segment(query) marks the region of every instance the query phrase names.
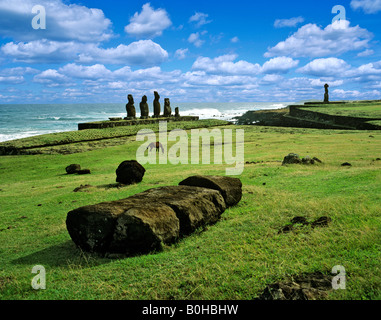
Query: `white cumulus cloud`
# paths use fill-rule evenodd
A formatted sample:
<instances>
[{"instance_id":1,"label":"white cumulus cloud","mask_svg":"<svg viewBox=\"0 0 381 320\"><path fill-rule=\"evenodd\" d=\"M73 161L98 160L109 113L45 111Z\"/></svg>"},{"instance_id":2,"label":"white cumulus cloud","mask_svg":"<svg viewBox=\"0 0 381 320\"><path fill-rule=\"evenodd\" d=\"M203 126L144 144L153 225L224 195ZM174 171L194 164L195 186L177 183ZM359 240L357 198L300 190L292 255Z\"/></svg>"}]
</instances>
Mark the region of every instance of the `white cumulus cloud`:
<instances>
[{"instance_id":1,"label":"white cumulus cloud","mask_svg":"<svg viewBox=\"0 0 381 320\"><path fill-rule=\"evenodd\" d=\"M197 27L201 27L201 26L212 22L211 20L207 20L207 19L209 15L204 13L198 12L197 12L192 16L190 17L189 22L195 22Z\"/></svg>"},{"instance_id":2,"label":"white cumulus cloud","mask_svg":"<svg viewBox=\"0 0 381 320\"><path fill-rule=\"evenodd\" d=\"M365 13L369 14L373 14L378 12L381 11L381 0L352 0L350 4L353 9L355 10L362 9Z\"/></svg>"},{"instance_id":3,"label":"white cumulus cloud","mask_svg":"<svg viewBox=\"0 0 381 320\"><path fill-rule=\"evenodd\" d=\"M271 74L271 73L275 74L280 73L286 73L291 69L295 67L299 64L299 60L293 60L292 58L283 56L281 57L277 57L273 58L268 61L265 62L262 67L262 72L266 74Z\"/></svg>"},{"instance_id":4,"label":"white cumulus cloud","mask_svg":"<svg viewBox=\"0 0 381 320\"><path fill-rule=\"evenodd\" d=\"M232 54L230 55L225 55L217 57L213 59L206 57L199 57L194 63L192 67L193 70L199 70L204 71L210 74L226 74L249 75L254 75L259 73L262 67L258 64L253 64L246 61L242 60L234 62L238 55Z\"/></svg>"},{"instance_id":5,"label":"white cumulus cloud","mask_svg":"<svg viewBox=\"0 0 381 320\"><path fill-rule=\"evenodd\" d=\"M132 18L131 17L130 22L125 28L125 32L133 36L144 38L153 38L162 35L163 30L169 27L172 23L165 9L155 9L151 7L150 3L144 4L140 13L136 12Z\"/></svg>"},{"instance_id":6,"label":"white cumulus cloud","mask_svg":"<svg viewBox=\"0 0 381 320\"><path fill-rule=\"evenodd\" d=\"M320 76L333 76L342 77L346 73L349 68L350 70L350 65L345 62L344 60L333 57L329 57L331 58L326 58L316 59L310 62L303 67L298 69L297 72L311 75Z\"/></svg>"},{"instance_id":7,"label":"white cumulus cloud","mask_svg":"<svg viewBox=\"0 0 381 320\"><path fill-rule=\"evenodd\" d=\"M111 21L106 18L102 10L87 7L75 4L66 4L61 0L11 0L13 1L0 0L0 33L12 38L16 41L28 41L37 40L42 38L54 41L70 41L95 42L109 40L113 35L111 28ZM32 9L36 4L41 5L45 8L46 14L46 29L36 31L31 26L31 21L36 14L32 14Z\"/></svg>"},{"instance_id":8,"label":"white cumulus cloud","mask_svg":"<svg viewBox=\"0 0 381 320\"><path fill-rule=\"evenodd\" d=\"M293 17L295 18L285 19L279 19L275 20L274 25L274 27L278 28L289 27L295 27L299 24L304 22L304 18L302 17Z\"/></svg>"},{"instance_id":9,"label":"white cumulus cloud","mask_svg":"<svg viewBox=\"0 0 381 320\"><path fill-rule=\"evenodd\" d=\"M323 29L315 24L308 24L303 26L284 41L282 41L273 47L269 48L264 57L284 56L301 57L313 57L336 56L349 51L359 51L367 48L373 36L369 31L358 26L351 27L348 21L344 21L343 28L337 28L332 24Z\"/></svg>"}]
</instances>

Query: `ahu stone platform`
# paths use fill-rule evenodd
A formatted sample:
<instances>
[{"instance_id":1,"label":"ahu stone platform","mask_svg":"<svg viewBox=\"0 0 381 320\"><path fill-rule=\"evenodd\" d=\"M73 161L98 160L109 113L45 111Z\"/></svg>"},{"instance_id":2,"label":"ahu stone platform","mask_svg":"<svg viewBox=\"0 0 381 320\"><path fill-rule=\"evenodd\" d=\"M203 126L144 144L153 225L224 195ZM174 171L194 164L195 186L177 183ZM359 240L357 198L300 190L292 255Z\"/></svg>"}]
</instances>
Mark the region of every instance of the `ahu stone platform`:
<instances>
[{"instance_id":1,"label":"ahu stone platform","mask_svg":"<svg viewBox=\"0 0 381 320\"><path fill-rule=\"evenodd\" d=\"M166 117L162 116L163 117L159 117L144 119L138 119L140 118L133 119L111 118L107 121L102 121L83 123L78 123L78 130L91 129L98 129L111 128L121 126L126 126L157 123L163 121L171 122L176 121L195 121L199 120L199 116L180 116L176 117L174 116L170 117Z\"/></svg>"}]
</instances>

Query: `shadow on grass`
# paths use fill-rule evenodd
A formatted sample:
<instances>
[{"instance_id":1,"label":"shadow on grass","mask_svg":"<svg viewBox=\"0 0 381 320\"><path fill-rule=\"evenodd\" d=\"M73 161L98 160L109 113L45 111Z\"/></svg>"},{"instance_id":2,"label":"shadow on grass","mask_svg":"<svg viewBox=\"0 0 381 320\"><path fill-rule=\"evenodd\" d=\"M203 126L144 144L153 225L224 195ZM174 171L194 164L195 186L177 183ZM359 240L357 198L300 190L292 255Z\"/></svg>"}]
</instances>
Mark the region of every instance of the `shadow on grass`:
<instances>
[{"instance_id":1,"label":"shadow on grass","mask_svg":"<svg viewBox=\"0 0 381 320\"><path fill-rule=\"evenodd\" d=\"M38 265L57 267L63 266L74 265L84 267L90 267L107 263L111 262L112 260L100 257L99 255L84 252L75 246L75 244L70 240L69 240L58 245L55 245L50 247L19 258L12 261L13 264Z\"/></svg>"}]
</instances>

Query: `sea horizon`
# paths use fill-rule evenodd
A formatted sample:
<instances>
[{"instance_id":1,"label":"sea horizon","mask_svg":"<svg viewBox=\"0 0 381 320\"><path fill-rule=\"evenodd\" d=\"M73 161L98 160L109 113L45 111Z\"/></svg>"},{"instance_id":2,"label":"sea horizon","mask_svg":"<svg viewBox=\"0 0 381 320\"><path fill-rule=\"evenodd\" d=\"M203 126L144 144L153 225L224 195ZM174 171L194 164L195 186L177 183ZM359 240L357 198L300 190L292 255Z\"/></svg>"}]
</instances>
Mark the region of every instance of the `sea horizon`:
<instances>
[{"instance_id":1,"label":"sea horizon","mask_svg":"<svg viewBox=\"0 0 381 320\"><path fill-rule=\"evenodd\" d=\"M125 103L52 103L38 104L34 103L32 104L0 104L0 142L14 140L39 135L60 132L78 130L78 123L92 122L97 121L106 121L113 117L126 117ZM175 107L179 107L180 115L187 116L198 116L202 119L219 119L234 122L234 118L242 115L248 111L279 109L295 102L183 102L171 103L172 113L174 114ZM140 118L140 112L139 103L135 103L136 116ZM149 104L151 117L153 113L153 107ZM163 102L161 108L163 113Z\"/></svg>"}]
</instances>

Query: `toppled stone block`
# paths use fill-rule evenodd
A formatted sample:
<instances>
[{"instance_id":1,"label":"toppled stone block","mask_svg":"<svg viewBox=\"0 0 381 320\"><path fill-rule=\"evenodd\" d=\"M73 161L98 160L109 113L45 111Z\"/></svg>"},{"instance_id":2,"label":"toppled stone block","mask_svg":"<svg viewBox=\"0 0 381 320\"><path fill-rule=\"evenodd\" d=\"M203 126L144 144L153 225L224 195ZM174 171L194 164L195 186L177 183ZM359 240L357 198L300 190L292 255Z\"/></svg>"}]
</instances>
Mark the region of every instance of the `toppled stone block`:
<instances>
[{"instance_id":1,"label":"toppled stone block","mask_svg":"<svg viewBox=\"0 0 381 320\"><path fill-rule=\"evenodd\" d=\"M129 254L140 253L144 253L159 248L161 242L170 243L174 241L179 235L179 222L174 211L168 206L157 204L154 206L150 206L146 203L135 201L131 201L127 199L87 206L73 210L68 213L66 223L68 231L72 239L77 246L86 251L104 253L108 252L113 253L125 253Z\"/></svg>"},{"instance_id":2,"label":"toppled stone block","mask_svg":"<svg viewBox=\"0 0 381 320\"><path fill-rule=\"evenodd\" d=\"M182 236L187 235L193 232L198 228L207 225L213 224L218 221L223 211L225 211L226 207L224 200L220 193L216 190L191 186L170 186L166 187L154 188L130 197L129 199L143 201L153 204L158 203L162 203L170 207L175 211L180 223L180 235Z\"/></svg>"},{"instance_id":3,"label":"toppled stone block","mask_svg":"<svg viewBox=\"0 0 381 320\"><path fill-rule=\"evenodd\" d=\"M196 176L192 176L180 182L179 185L197 186L217 190L220 192L224 199L227 207L235 206L241 199L242 195L242 184L239 178L235 178L223 176L204 176L198 175Z\"/></svg>"},{"instance_id":4,"label":"toppled stone block","mask_svg":"<svg viewBox=\"0 0 381 320\"><path fill-rule=\"evenodd\" d=\"M144 253L160 249L162 243L167 244L173 243L180 237L191 233L200 227L216 223L226 208L225 200L219 191L211 188L184 185L153 188L125 199L82 207L68 212L66 223L69 234L78 247L86 251L104 253L118 253L131 255L138 253ZM208 178L213 181L213 177Z\"/></svg>"}]
</instances>

